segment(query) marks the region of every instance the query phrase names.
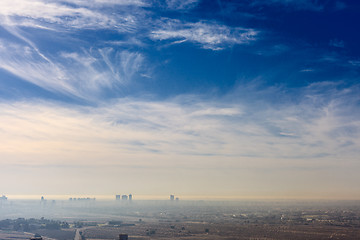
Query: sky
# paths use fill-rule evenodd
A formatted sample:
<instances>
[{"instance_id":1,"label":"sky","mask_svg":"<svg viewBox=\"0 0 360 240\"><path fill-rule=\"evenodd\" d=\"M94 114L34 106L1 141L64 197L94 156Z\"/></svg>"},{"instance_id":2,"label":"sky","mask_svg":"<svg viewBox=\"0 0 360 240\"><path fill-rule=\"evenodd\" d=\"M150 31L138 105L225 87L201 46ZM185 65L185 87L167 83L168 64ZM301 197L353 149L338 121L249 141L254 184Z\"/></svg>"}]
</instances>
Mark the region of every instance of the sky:
<instances>
[{"instance_id":1,"label":"sky","mask_svg":"<svg viewBox=\"0 0 360 240\"><path fill-rule=\"evenodd\" d=\"M0 195L104 195L129 194L152 197L173 194L182 198L226 199L269 198L360 199L360 45L360 3L356 1L334 0L241 0L235 1L206 0L0 0Z\"/></svg>"}]
</instances>

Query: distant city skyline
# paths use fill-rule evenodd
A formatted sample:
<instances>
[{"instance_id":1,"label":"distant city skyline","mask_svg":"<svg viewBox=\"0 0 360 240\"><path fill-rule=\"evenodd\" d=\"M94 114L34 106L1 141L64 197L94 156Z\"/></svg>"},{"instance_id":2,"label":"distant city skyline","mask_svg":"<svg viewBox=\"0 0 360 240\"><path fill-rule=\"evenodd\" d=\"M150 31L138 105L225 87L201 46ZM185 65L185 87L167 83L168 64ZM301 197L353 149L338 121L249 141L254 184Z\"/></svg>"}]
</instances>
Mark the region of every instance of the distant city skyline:
<instances>
[{"instance_id":1,"label":"distant city skyline","mask_svg":"<svg viewBox=\"0 0 360 240\"><path fill-rule=\"evenodd\" d=\"M360 199L360 97L360 34L357 24L360 20L360 3L355 1L273 0L218 1L202 0L118 0L60 0L1 0L0 8L0 196L52 196L112 196L133 193L135 199L163 196L166 200L173 193L181 199L296 199Z\"/></svg>"}]
</instances>

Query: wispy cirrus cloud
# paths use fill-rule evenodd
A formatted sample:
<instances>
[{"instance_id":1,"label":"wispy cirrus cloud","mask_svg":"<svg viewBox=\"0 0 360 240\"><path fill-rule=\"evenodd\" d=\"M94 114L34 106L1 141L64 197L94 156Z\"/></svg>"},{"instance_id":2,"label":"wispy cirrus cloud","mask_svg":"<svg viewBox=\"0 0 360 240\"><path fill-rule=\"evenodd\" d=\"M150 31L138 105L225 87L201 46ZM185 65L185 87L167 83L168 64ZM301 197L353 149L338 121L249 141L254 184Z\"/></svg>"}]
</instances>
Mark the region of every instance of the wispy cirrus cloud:
<instances>
[{"instance_id":1,"label":"wispy cirrus cloud","mask_svg":"<svg viewBox=\"0 0 360 240\"><path fill-rule=\"evenodd\" d=\"M169 19L164 19L160 24L160 28L151 32L151 38L155 40L170 40L174 43L181 43L187 41L199 44L202 48L216 50L221 50L230 46L238 44L247 44L256 39L258 32L252 29L240 28L239 27L233 28L213 22L204 21L193 23L188 23L177 20Z\"/></svg>"},{"instance_id":2,"label":"wispy cirrus cloud","mask_svg":"<svg viewBox=\"0 0 360 240\"><path fill-rule=\"evenodd\" d=\"M119 31L132 31L136 26L136 17L132 14L130 14L125 11L118 15L109 14L105 11L101 11L97 8L91 8L97 6L98 4L105 5L116 5L129 6L127 5L143 6L143 3L139 1L134 1L134 4L130 4L129 1L121 1L117 2L113 1L48 1L37 0L35 1L21 0L15 0L13 1L5 0L0 2L0 18L4 26L20 26L58 30L65 28L88 29L110 28Z\"/></svg>"},{"instance_id":3,"label":"wispy cirrus cloud","mask_svg":"<svg viewBox=\"0 0 360 240\"><path fill-rule=\"evenodd\" d=\"M34 47L26 44L13 43L0 39L0 68L5 70L22 79L38 86L52 92L59 93L88 100L94 99L104 90L123 86L130 82L134 75L144 73L143 65L144 59L142 54L136 52L122 51L117 51L112 48L96 49L89 51L84 50L79 52L62 52L55 58L50 55L45 56Z\"/></svg>"},{"instance_id":4,"label":"wispy cirrus cloud","mask_svg":"<svg viewBox=\"0 0 360 240\"><path fill-rule=\"evenodd\" d=\"M1 68L25 80L49 90L58 92L75 94L76 90L71 85L69 79L66 75L63 68L42 55L32 47L27 45L22 45L3 40L0 39L0 68Z\"/></svg>"},{"instance_id":5,"label":"wispy cirrus cloud","mask_svg":"<svg viewBox=\"0 0 360 240\"><path fill-rule=\"evenodd\" d=\"M89 100L95 100L98 94L100 94L105 90L110 91L113 89L123 88L130 83L136 73L140 74L144 72L143 66L144 58L141 53L136 52L122 51L117 51L112 48L105 48L103 49L93 49L92 51L74 52L62 52L61 55L64 61L59 63L66 69L65 73L71 81L72 86L78 91L76 96Z\"/></svg>"},{"instance_id":6,"label":"wispy cirrus cloud","mask_svg":"<svg viewBox=\"0 0 360 240\"><path fill-rule=\"evenodd\" d=\"M62 0L61 2L69 3L72 4L80 6L100 7L105 6L147 6L149 5L146 1L142 0Z\"/></svg>"},{"instance_id":7,"label":"wispy cirrus cloud","mask_svg":"<svg viewBox=\"0 0 360 240\"><path fill-rule=\"evenodd\" d=\"M137 18L142 16L140 7L147 5L142 1L114 1L108 0L80 1L44 1L40 0L34 1L21 0L9 1L0 1L0 18L2 22L2 27L9 33L7 37L15 40L10 40L6 38L0 39L1 45L0 67L22 79L49 91L89 100L97 96L107 89L124 87L137 73L147 75L146 70L142 68L144 60L143 55L135 50L114 49L118 46L108 42L120 42L101 40L100 47L85 46L79 50L70 50L63 46L61 40L70 41L69 45L78 43L79 38L72 35L81 30L110 30L114 32L131 34L138 27ZM42 33L46 38L55 32L63 32L56 45L50 52L48 46L37 47L40 45L37 41L39 37L33 28L41 29ZM136 38L128 36L121 39L127 39L125 44L143 44ZM109 14L114 7L118 7L117 14ZM129 6L133 10L130 14L127 10Z\"/></svg>"},{"instance_id":8,"label":"wispy cirrus cloud","mask_svg":"<svg viewBox=\"0 0 360 240\"><path fill-rule=\"evenodd\" d=\"M183 10L190 9L196 6L199 2L199 0L166 0L167 7L170 9L177 10Z\"/></svg>"}]
</instances>

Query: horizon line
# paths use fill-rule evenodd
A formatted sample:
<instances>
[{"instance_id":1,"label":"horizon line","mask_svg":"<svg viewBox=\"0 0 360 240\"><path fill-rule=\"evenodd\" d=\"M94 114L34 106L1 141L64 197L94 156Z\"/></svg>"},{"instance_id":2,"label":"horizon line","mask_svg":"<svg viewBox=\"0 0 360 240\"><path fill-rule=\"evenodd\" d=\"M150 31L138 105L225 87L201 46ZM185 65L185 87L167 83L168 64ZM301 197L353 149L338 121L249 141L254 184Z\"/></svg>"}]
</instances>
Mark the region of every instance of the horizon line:
<instances>
[{"instance_id":1,"label":"horizon line","mask_svg":"<svg viewBox=\"0 0 360 240\"><path fill-rule=\"evenodd\" d=\"M132 200L169 200L171 195L173 195L180 200L193 201L242 201L246 200L261 201L295 201L299 200L304 201L360 201L360 198L349 198L329 197L317 196L313 197L295 196L233 196L205 195L178 195L174 194L164 195L148 195L142 194L136 195L131 193L127 194L105 194L101 195L97 194L35 194L11 194L7 195L5 194L2 196L6 196L8 200L41 200L41 196L46 200L68 200L71 198L94 198L97 200L104 200L102 201L112 200L116 201L116 195L127 195L132 194L133 198Z\"/></svg>"}]
</instances>

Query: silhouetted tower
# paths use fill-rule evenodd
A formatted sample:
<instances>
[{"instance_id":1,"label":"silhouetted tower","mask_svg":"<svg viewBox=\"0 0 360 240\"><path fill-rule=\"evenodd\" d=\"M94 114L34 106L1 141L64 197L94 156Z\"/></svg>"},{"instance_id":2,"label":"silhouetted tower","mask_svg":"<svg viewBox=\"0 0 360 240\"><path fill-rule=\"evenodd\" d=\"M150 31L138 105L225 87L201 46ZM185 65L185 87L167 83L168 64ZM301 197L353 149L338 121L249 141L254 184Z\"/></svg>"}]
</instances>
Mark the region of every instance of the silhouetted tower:
<instances>
[{"instance_id":1,"label":"silhouetted tower","mask_svg":"<svg viewBox=\"0 0 360 240\"><path fill-rule=\"evenodd\" d=\"M121 199L121 195L116 195L116 200L120 200Z\"/></svg>"},{"instance_id":2,"label":"silhouetted tower","mask_svg":"<svg viewBox=\"0 0 360 240\"><path fill-rule=\"evenodd\" d=\"M119 240L128 240L128 235L126 234L120 234L119 236Z\"/></svg>"},{"instance_id":3,"label":"silhouetted tower","mask_svg":"<svg viewBox=\"0 0 360 240\"><path fill-rule=\"evenodd\" d=\"M170 200L173 201L174 201L174 195L170 195Z\"/></svg>"},{"instance_id":4,"label":"silhouetted tower","mask_svg":"<svg viewBox=\"0 0 360 240\"><path fill-rule=\"evenodd\" d=\"M132 201L132 194L129 194L129 201Z\"/></svg>"}]
</instances>

